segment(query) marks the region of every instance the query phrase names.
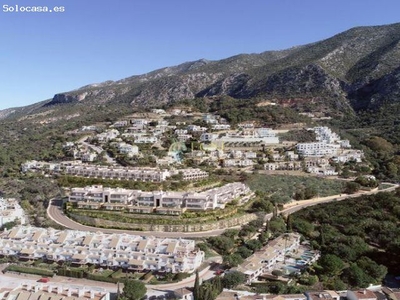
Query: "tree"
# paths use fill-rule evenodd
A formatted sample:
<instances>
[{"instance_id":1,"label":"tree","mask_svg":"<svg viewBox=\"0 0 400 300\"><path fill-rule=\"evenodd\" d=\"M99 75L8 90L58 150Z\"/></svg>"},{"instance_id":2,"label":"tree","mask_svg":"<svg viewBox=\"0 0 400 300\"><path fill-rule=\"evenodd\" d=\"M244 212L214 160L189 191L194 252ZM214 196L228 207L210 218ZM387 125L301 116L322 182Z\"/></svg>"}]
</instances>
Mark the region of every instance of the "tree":
<instances>
[{"instance_id":1,"label":"tree","mask_svg":"<svg viewBox=\"0 0 400 300\"><path fill-rule=\"evenodd\" d=\"M240 284L244 283L246 279L246 275L238 271L232 271L228 273L223 277L223 286L230 289L234 288Z\"/></svg>"},{"instance_id":2,"label":"tree","mask_svg":"<svg viewBox=\"0 0 400 300\"><path fill-rule=\"evenodd\" d=\"M234 253L234 254L223 256L223 262L226 266L231 267L235 267L242 263L243 262L243 258L238 253Z\"/></svg>"},{"instance_id":3,"label":"tree","mask_svg":"<svg viewBox=\"0 0 400 300\"><path fill-rule=\"evenodd\" d=\"M229 254L231 250L234 246L234 242L231 238L224 236L219 236L215 237L211 237L207 239L208 243L217 251L221 254L224 255L225 255Z\"/></svg>"},{"instance_id":4,"label":"tree","mask_svg":"<svg viewBox=\"0 0 400 300\"><path fill-rule=\"evenodd\" d=\"M274 270L270 273L276 277L282 276L283 274L284 273L280 270Z\"/></svg>"},{"instance_id":5,"label":"tree","mask_svg":"<svg viewBox=\"0 0 400 300\"><path fill-rule=\"evenodd\" d=\"M272 217L269 223L269 228L271 232L275 235L279 235L285 232L286 232L286 224L282 218L282 217L278 216L280 217Z\"/></svg>"},{"instance_id":6,"label":"tree","mask_svg":"<svg viewBox=\"0 0 400 300\"><path fill-rule=\"evenodd\" d=\"M222 234L222 235L231 239L235 239L238 236L239 230L235 229L229 229L225 230Z\"/></svg>"},{"instance_id":7,"label":"tree","mask_svg":"<svg viewBox=\"0 0 400 300\"><path fill-rule=\"evenodd\" d=\"M360 185L358 183L354 182L347 182L346 185L345 190L344 192L348 194L352 194L357 192L360 189Z\"/></svg>"},{"instance_id":8,"label":"tree","mask_svg":"<svg viewBox=\"0 0 400 300\"><path fill-rule=\"evenodd\" d=\"M245 259L253 254L253 251L252 251L248 248L244 246L240 246L237 250L236 253L240 255L243 259Z\"/></svg>"},{"instance_id":9,"label":"tree","mask_svg":"<svg viewBox=\"0 0 400 300\"><path fill-rule=\"evenodd\" d=\"M145 284L140 281L136 280L126 280L124 283L123 293L123 297L129 300L139 300L143 298L146 294L147 290Z\"/></svg>"},{"instance_id":10,"label":"tree","mask_svg":"<svg viewBox=\"0 0 400 300\"><path fill-rule=\"evenodd\" d=\"M360 288L364 287L368 287L369 284L373 282L373 279L366 274L365 273L357 264L353 263L351 263L349 268L345 269L344 273L342 277L343 281L344 281L350 284L351 286L356 287L360 287Z\"/></svg>"},{"instance_id":11,"label":"tree","mask_svg":"<svg viewBox=\"0 0 400 300\"><path fill-rule=\"evenodd\" d=\"M254 251L258 250L262 248L262 243L258 240L250 240L246 243L246 247L253 251Z\"/></svg>"},{"instance_id":12,"label":"tree","mask_svg":"<svg viewBox=\"0 0 400 300\"><path fill-rule=\"evenodd\" d=\"M323 268L323 273L327 275L333 277L339 275L344 267L344 262L337 256L332 254L328 254L323 256L322 256L319 262L319 263Z\"/></svg>"},{"instance_id":13,"label":"tree","mask_svg":"<svg viewBox=\"0 0 400 300\"><path fill-rule=\"evenodd\" d=\"M193 296L194 300L200 300L201 298L201 293L200 282L198 270L197 269L195 274L196 274L194 286L193 292Z\"/></svg>"}]
</instances>

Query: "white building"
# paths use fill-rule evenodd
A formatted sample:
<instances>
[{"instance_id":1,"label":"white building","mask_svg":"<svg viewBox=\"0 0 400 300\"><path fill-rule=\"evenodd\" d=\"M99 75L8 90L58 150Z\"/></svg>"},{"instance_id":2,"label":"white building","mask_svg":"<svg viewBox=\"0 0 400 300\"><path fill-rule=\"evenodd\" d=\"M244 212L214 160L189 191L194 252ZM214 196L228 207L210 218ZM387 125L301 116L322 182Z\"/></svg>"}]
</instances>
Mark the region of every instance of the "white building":
<instances>
[{"instance_id":1,"label":"white building","mask_svg":"<svg viewBox=\"0 0 400 300\"><path fill-rule=\"evenodd\" d=\"M9 256L16 256L26 259L43 259L56 262L69 262L80 265L91 264L103 267L119 267L125 269L137 271L162 271L175 273L182 272L192 273L200 266L204 259L204 252L195 248L195 240L147 237L125 234L105 234L101 232L89 232L70 230L57 230L50 228L25 227L21 226L0 233L0 255Z\"/></svg>"},{"instance_id":2,"label":"white building","mask_svg":"<svg viewBox=\"0 0 400 300\"><path fill-rule=\"evenodd\" d=\"M26 222L26 217L23 210L16 199L6 199L0 198L0 227L2 227L5 223L16 222L21 224L25 224Z\"/></svg>"},{"instance_id":3,"label":"white building","mask_svg":"<svg viewBox=\"0 0 400 300\"><path fill-rule=\"evenodd\" d=\"M243 154L244 158L249 159L256 159L257 157L257 153L252 151L245 151Z\"/></svg>"},{"instance_id":4,"label":"white building","mask_svg":"<svg viewBox=\"0 0 400 300\"><path fill-rule=\"evenodd\" d=\"M128 126L129 122L126 120L119 120L121 121L117 121L110 126L110 127L114 128L118 128Z\"/></svg>"},{"instance_id":5,"label":"white building","mask_svg":"<svg viewBox=\"0 0 400 300\"><path fill-rule=\"evenodd\" d=\"M261 250L257 251L252 255L246 259L242 264L237 267L231 269L231 270L240 272L246 274L246 283L249 284L254 281L257 281L259 276L267 272L271 272L277 263L284 260L285 255L294 251L300 246L300 235L294 233L282 235L271 241L265 246Z\"/></svg>"},{"instance_id":6,"label":"white building","mask_svg":"<svg viewBox=\"0 0 400 300\"><path fill-rule=\"evenodd\" d=\"M338 175L338 172L334 170L336 169L332 167L308 167L307 170L308 173L320 175L327 176L334 176Z\"/></svg>"},{"instance_id":7,"label":"white building","mask_svg":"<svg viewBox=\"0 0 400 300\"><path fill-rule=\"evenodd\" d=\"M162 170L154 168L137 168L111 167L95 166L84 164L79 165L73 165L65 167L64 173L68 175L85 177L94 178L117 179L124 180L145 181L152 182L161 182L166 180L172 174L167 170Z\"/></svg>"},{"instance_id":8,"label":"white building","mask_svg":"<svg viewBox=\"0 0 400 300\"><path fill-rule=\"evenodd\" d=\"M139 154L139 150L138 146L134 145L131 145L123 142L117 144L118 151L122 154L126 154L127 156L131 157L135 156Z\"/></svg>"},{"instance_id":9,"label":"white building","mask_svg":"<svg viewBox=\"0 0 400 300\"><path fill-rule=\"evenodd\" d=\"M166 114L166 111L163 109L152 109L152 111L153 113L161 115Z\"/></svg>"},{"instance_id":10,"label":"white building","mask_svg":"<svg viewBox=\"0 0 400 300\"><path fill-rule=\"evenodd\" d=\"M31 283L20 284L13 289L0 289L0 299L8 300L15 299L63 299L86 300L92 299L93 300L110 300L110 293L106 289L94 287L82 287L70 285L65 285L58 283L53 283L49 284L37 283L29 284Z\"/></svg>"},{"instance_id":11,"label":"white building","mask_svg":"<svg viewBox=\"0 0 400 300\"><path fill-rule=\"evenodd\" d=\"M182 174L182 179L185 181L199 180L207 178L209 175L207 172L197 168L188 168L184 169L178 169L173 171L171 175Z\"/></svg>"},{"instance_id":12,"label":"white building","mask_svg":"<svg viewBox=\"0 0 400 300\"><path fill-rule=\"evenodd\" d=\"M132 125L147 126L149 122L148 120L144 119L131 119L130 122Z\"/></svg>"},{"instance_id":13,"label":"white building","mask_svg":"<svg viewBox=\"0 0 400 300\"><path fill-rule=\"evenodd\" d=\"M211 189L200 193L186 192L168 192L162 191L144 192L139 190L135 190L104 188L102 185L90 186L83 188L72 188L69 197L69 202L74 203L80 208L89 208L94 209L103 208L109 210L128 210L132 212L148 213L175 214L179 215L186 210L204 210L220 208L225 208L226 204L236 199L242 203L248 201L252 194L249 188L242 183L231 183L220 187Z\"/></svg>"},{"instance_id":14,"label":"white building","mask_svg":"<svg viewBox=\"0 0 400 300\"><path fill-rule=\"evenodd\" d=\"M378 298L376 294L374 292L367 289L362 289L358 290L354 290L356 291L348 290L347 291L347 299L350 300L377 300Z\"/></svg>"},{"instance_id":15,"label":"white building","mask_svg":"<svg viewBox=\"0 0 400 300\"><path fill-rule=\"evenodd\" d=\"M98 128L94 125L90 125L88 126L82 126L81 131L96 131L97 129Z\"/></svg>"},{"instance_id":16,"label":"white building","mask_svg":"<svg viewBox=\"0 0 400 300\"><path fill-rule=\"evenodd\" d=\"M258 136L261 137L276 137L276 135L274 131L270 128L256 128L255 130Z\"/></svg>"},{"instance_id":17,"label":"white building","mask_svg":"<svg viewBox=\"0 0 400 300\"><path fill-rule=\"evenodd\" d=\"M340 146L339 144L327 144L325 140L321 142L299 143L296 146L297 152L302 155L305 156L333 156L337 154L339 150Z\"/></svg>"},{"instance_id":18,"label":"white building","mask_svg":"<svg viewBox=\"0 0 400 300\"><path fill-rule=\"evenodd\" d=\"M230 130L231 126L228 124L215 124L211 126L212 130Z\"/></svg>"},{"instance_id":19,"label":"white building","mask_svg":"<svg viewBox=\"0 0 400 300\"><path fill-rule=\"evenodd\" d=\"M203 121L204 121L208 124L217 124L218 122L215 116L213 115L207 114L203 116Z\"/></svg>"},{"instance_id":20,"label":"white building","mask_svg":"<svg viewBox=\"0 0 400 300\"><path fill-rule=\"evenodd\" d=\"M24 173L30 171L35 172L39 171L52 172L56 172L60 171L60 164L47 162L41 161L31 160L33 161L28 161L22 164L21 167L21 171Z\"/></svg>"},{"instance_id":21,"label":"white building","mask_svg":"<svg viewBox=\"0 0 400 300\"><path fill-rule=\"evenodd\" d=\"M202 127L197 125L188 125L187 127L187 131L190 132L204 132L208 129L206 127Z\"/></svg>"},{"instance_id":22,"label":"white building","mask_svg":"<svg viewBox=\"0 0 400 300\"><path fill-rule=\"evenodd\" d=\"M225 159L223 162L223 166L226 167L250 167L254 165L254 162L250 159Z\"/></svg>"},{"instance_id":23,"label":"white building","mask_svg":"<svg viewBox=\"0 0 400 300\"><path fill-rule=\"evenodd\" d=\"M116 138L120 135L119 131L115 129L110 129L97 135L96 136L98 140L98 141L103 143L108 142Z\"/></svg>"},{"instance_id":24,"label":"white building","mask_svg":"<svg viewBox=\"0 0 400 300\"><path fill-rule=\"evenodd\" d=\"M228 133L221 137L217 139L216 140L216 141L229 143L236 143L240 144L249 143L272 144L279 144L279 138L275 136L260 137L252 131L252 134L248 134L245 132L246 134L237 133L231 133L233 132Z\"/></svg>"},{"instance_id":25,"label":"white building","mask_svg":"<svg viewBox=\"0 0 400 300\"><path fill-rule=\"evenodd\" d=\"M141 135L143 136L139 136L134 139L134 143L156 143L158 140L158 138L154 136L146 135Z\"/></svg>"},{"instance_id":26,"label":"white building","mask_svg":"<svg viewBox=\"0 0 400 300\"><path fill-rule=\"evenodd\" d=\"M200 137L200 141L203 142L209 142L213 141L218 138L218 135L216 134L210 133L204 132L206 133L202 133Z\"/></svg>"}]
</instances>

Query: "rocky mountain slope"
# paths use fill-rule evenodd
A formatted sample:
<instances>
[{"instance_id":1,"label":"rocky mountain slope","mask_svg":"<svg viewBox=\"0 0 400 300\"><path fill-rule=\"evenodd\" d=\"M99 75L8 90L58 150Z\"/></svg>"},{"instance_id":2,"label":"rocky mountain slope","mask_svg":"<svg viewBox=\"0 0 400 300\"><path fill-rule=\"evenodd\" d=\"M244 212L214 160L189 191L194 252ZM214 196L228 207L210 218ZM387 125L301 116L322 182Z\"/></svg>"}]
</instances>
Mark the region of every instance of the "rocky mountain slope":
<instances>
[{"instance_id":1,"label":"rocky mountain slope","mask_svg":"<svg viewBox=\"0 0 400 300\"><path fill-rule=\"evenodd\" d=\"M99 84L88 85L76 90L55 95L53 99L28 108L10 110L0 112L0 118L14 115L19 115L56 107L67 104L91 106L106 105L110 103L146 107L159 106L181 100L225 95L240 99L256 98L263 101L270 100L284 105L305 107L309 110L324 110L332 114L370 108L376 108L383 104L398 102L400 93L400 23L390 25L354 28L322 41L281 51L269 51L258 54L244 54L217 61L200 60L158 70L142 75L134 76L117 81L109 81Z\"/></svg>"}]
</instances>

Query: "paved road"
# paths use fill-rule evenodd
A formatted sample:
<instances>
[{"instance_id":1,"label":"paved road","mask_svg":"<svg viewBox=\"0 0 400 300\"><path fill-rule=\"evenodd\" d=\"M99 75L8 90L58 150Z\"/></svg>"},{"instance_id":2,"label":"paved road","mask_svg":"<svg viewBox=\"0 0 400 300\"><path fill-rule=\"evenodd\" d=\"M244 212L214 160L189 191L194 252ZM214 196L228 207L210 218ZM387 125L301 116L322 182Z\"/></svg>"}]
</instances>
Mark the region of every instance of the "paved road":
<instances>
[{"instance_id":1,"label":"paved road","mask_svg":"<svg viewBox=\"0 0 400 300\"><path fill-rule=\"evenodd\" d=\"M67 287L71 285L84 288L101 288L112 293L117 293L117 286L116 284L83 279L72 278L60 276L51 277L49 284L53 284ZM4 274L0 271L0 288L14 288L21 284L30 284L35 285L38 279L42 277L38 275L12 273L8 272ZM146 285L148 297L164 295L168 292L176 289L194 286L195 278L195 272L191 276L179 282L175 283L152 285ZM206 280L215 276L213 271L208 267L199 272L200 280ZM2 265L0 269L2 269L7 265ZM223 260L218 258L216 259L221 262ZM123 286L121 283L120 287L122 290Z\"/></svg>"},{"instance_id":2,"label":"paved road","mask_svg":"<svg viewBox=\"0 0 400 300\"><path fill-rule=\"evenodd\" d=\"M101 231L105 233L126 233L136 235L149 236L166 237L177 238L181 237L188 238L198 238L210 236L217 236L223 233L225 229L214 230L210 231L196 232L169 232L147 231L120 230L118 229L109 229L94 227L83 225L72 220L66 216L63 212L61 208L61 200L56 200L51 200L47 209L47 213L50 219L62 226L71 229L85 231L92 231L94 232Z\"/></svg>"},{"instance_id":3,"label":"paved road","mask_svg":"<svg viewBox=\"0 0 400 300\"><path fill-rule=\"evenodd\" d=\"M91 136L85 136L81 138L76 142L90 148L98 154L100 154L105 150L103 148L96 146L87 142L86 141L87 138ZM115 159L109 156L107 152L104 153L104 157L106 160L106 162L112 165L115 165L116 163Z\"/></svg>"},{"instance_id":4,"label":"paved road","mask_svg":"<svg viewBox=\"0 0 400 300\"><path fill-rule=\"evenodd\" d=\"M61 200L51 200L47 209L47 213L50 218L58 224L70 229L85 231L95 231L93 232L101 231L105 233L125 233L137 235L149 236L166 237L177 238L181 237L188 238L197 238L213 236L217 236L223 233L226 229L222 229L200 232L168 232L146 231L118 230L120 229L105 229L83 225L72 220L63 214L61 207ZM392 184L392 186L384 190L362 191L351 195L346 194L315 198L309 200L295 201L288 204L284 205L284 209L279 212L287 215L304 208L322 203L326 203L336 201L340 201L364 195L376 194L376 193L384 191L393 191L400 186L397 184ZM268 220L272 218L272 213L265 215L265 220Z\"/></svg>"}]
</instances>

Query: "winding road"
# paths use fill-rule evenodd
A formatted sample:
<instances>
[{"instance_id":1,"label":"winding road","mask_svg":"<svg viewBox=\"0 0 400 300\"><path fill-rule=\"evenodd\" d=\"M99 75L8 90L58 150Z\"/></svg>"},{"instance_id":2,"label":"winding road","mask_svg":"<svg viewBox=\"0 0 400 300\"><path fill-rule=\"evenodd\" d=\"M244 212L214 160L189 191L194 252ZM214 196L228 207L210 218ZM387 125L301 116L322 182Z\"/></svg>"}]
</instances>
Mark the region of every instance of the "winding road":
<instances>
[{"instance_id":1,"label":"winding road","mask_svg":"<svg viewBox=\"0 0 400 300\"><path fill-rule=\"evenodd\" d=\"M187 238L199 238L213 236L217 236L223 233L227 229L222 229L198 232L170 232L148 231L138 231L114 229L109 229L94 227L83 225L72 220L65 215L62 210L62 201L54 199L49 202L47 210L48 217L58 224L66 228L70 229L95 232L100 231L106 233L126 233L136 235L149 236L178 238L182 237ZM341 201L357 197L363 195L369 195L381 192L389 192L394 190L399 187L399 184L390 184L391 186L383 190L362 191L354 194L345 194L323 197L314 198L309 200L293 201L285 205L283 209L279 213L287 215L295 212L304 208L322 203L326 203L336 201ZM265 221L272 218L272 213L265 215Z\"/></svg>"}]
</instances>

